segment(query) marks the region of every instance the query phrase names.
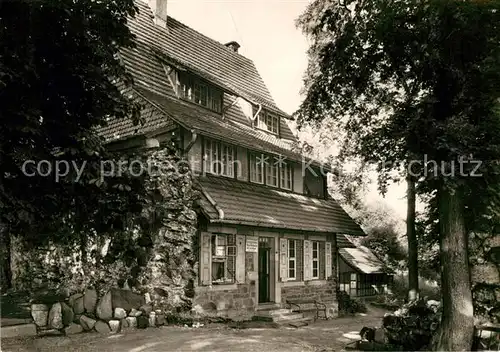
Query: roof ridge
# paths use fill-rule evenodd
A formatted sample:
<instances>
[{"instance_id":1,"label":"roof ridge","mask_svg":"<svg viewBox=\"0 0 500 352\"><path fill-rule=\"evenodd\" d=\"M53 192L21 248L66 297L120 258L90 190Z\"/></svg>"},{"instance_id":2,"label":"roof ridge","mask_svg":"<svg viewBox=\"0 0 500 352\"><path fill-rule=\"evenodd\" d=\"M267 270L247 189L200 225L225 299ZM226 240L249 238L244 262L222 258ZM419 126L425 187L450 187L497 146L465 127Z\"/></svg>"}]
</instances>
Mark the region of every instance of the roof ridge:
<instances>
[{"instance_id":1,"label":"roof ridge","mask_svg":"<svg viewBox=\"0 0 500 352\"><path fill-rule=\"evenodd\" d=\"M187 29L191 30L201 36L219 45L228 51L228 53L237 57L241 57L246 60L253 64L255 66L253 60L246 56L235 52L226 47L226 45L221 42L210 37L197 30L192 27L169 15L167 15L167 27L168 25L168 20L172 20L183 27ZM149 5L143 1L138 0L140 1L138 2L144 7L148 9L149 9Z\"/></svg>"}]
</instances>

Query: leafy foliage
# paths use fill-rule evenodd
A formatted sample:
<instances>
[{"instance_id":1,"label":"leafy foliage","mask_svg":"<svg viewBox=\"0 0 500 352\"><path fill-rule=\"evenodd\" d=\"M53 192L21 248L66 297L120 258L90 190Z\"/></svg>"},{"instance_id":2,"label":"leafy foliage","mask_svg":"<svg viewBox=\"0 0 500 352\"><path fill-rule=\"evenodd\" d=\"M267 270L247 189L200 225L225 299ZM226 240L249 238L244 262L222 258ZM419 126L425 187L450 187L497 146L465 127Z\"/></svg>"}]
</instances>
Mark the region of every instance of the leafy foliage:
<instances>
[{"instance_id":1,"label":"leafy foliage","mask_svg":"<svg viewBox=\"0 0 500 352\"><path fill-rule=\"evenodd\" d=\"M500 103L500 1L412 0L348 1L316 0L310 4L298 24L311 39L309 68L305 78L306 97L297 114L299 122L321 122L327 119L344 132L341 155L358 157L377 166L379 173L379 189L384 190L393 176L391 172L411 169L411 161L421 161L412 171L418 174L419 192L434 198L439 224L444 319L435 345L436 349L470 349L474 325L471 314L457 307L461 304L470 308L472 299L467 262L467 231L490 227L499 218L500 198Z\"/></svg>"},{"instance_id":2,"label":"leafy foliage","mask_svg":"<svg viewBox=\"0 0 500 352\"><path fill-rule=\"evenodd\" d=\"M406 250L402 246L394 227L390 226L381 226L372 228L368 231L367 236L362 239L361 244L371 249L376 256L383 261L389 271L400 269L406 266L407 256Z\"/></svg>"},{"instance_id":3,"label":"leafy foliage","mask_svg":"<svg viewBox=\"0 0 500 352\"><path fill-rule=\"evenodd\" d=\"M344 291L337 291L337 299L339 303L339 315L352 315L356 313L366 313L367 311L365 304L358 300L352 298Z\"/></svg>"},{"instance_id":4,"label":"leafy foliage","mask_svg":"<svg viewBox=\"0 0 500 352\"><path fill-rule=\"evenodd\" d=\"M406 304L392 314L386 314L383 319L383 326L390 344L400 346L402 350L407 351L426 350L429 346L433 335L436 331L440 323L440 319L441 313L439 303L431 301L417 300Z\"/></svg>"},{"instance_id":5,"label":"leafy foliage","mask_svg":"<svg viewBox=\"0 0 500 352\"><path fill-rule=\"evenodd\" d=\"M13 232L34 238L42 233L49 238L57 228L59 233L76 233L91 229L98 232L115 227L118 218L137 204L141 189L140 184L127 175L107 182L96 182L99 178L100 162L107 159L116 160L117 156L108 154L96 134L96 128L105 124L109 117L121 118L130 117L138 124L140 108L123 89L131 83L131 78L120 61L118 54L120 47L133 47L133 37L126 24L128 16L134 16L137 10L133 0L94 1L90 0L5 1L0 4L0 201L0 221L8 224ZM46 177L36 174L27 177L23 171L24 162L50 161L50 167L54 168L57 161L73 162L80 168L85 165L83 176L79 180L73 167L64 178L56 181L54 171ZM75 218L87 222L86 229L81 228L83 221L75 221ZM26 168L29 174L37 170Z\"/></svg>"},{"instance_id":6,"label":"leafy foliage","mask_svg":"<svg viewBox=\"0 0 500 352\"><path fill-rule=\"evenodd\" d=\"M436 177L430 172L424 176L426 182L420 187L421 192L430 192L437 187L437 182L453 182L466 185L468 202L475 205L472 223L484 218L485 213L494 213L493 206L498 200L498 166L494 163L500 152L500 127L498 110L499 80L499 20L498 1L477 2L443 1L314 1L297 23L311 39L309 66L305 81L306 98L297 114L299 122L320 122L327 119L343 132L342 155L362 157L365 161L377 164L380 172L380 187L384 190L389 179L397 178L391 171L400 170L408 158L427 156L428 160L439 162L472 157L482 161L483 178L447 178L440 174ZM481 200L471 198L479 190L484 195ZM429 162L427 170L433 170L433 164ZM471 165L465 165L465 171L470 171Z\"/></svg>"}]
</instances>

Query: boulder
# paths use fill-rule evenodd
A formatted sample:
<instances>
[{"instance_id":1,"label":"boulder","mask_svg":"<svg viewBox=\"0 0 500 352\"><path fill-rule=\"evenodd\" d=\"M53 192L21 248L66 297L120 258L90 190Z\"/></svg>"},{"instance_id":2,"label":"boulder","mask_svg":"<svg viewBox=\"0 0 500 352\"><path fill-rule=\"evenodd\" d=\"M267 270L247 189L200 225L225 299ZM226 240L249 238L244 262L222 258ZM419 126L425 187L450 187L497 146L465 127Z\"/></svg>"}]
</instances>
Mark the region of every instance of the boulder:
<instances>
[{"instance_id":1,"label":"boulder","mask_svg":"<svg viewBox=\"0 0 500 352\"><path fill-rule=\"evenodd\" d=\"M153 307L149 304L144 304L138 309L143 312L143 315L148 316L149 316L152 311L153 311Z\"/></svg>"},{"instance_id":2,"label":"boulder","mask_svg":"<svg viewBox=\"0 0 500 352\"><path fill-rule=\"evenodd\" d=\"M72 323L64 329L64 331L66 335L70 335L77 334L83 332L83 327L79 324Z\"/></svg>"},{"instance_id":3,"label":"boulder","mask_svg":"<svg viewBox=\"0 0 500 352\"><path fill-rule=\"evenodd\" d=\"M127 317L126 319L127 323L127 327L132 328L136 328L137 326L137 318L135 317Z\"/></svg>"},{"instance_id":4,"label":"boulder","mask_svg":"<svg viewBox=\"0 0 500 352\"><path fill-rule=\"evenodd\" d=\"M91 313L95 312L96 307L97 303L97 293L95 290L91 289L90 290L86 290L84 296L84 304L85 312Z\"/></svg>"},{"instance_id":5,"label":"boulder","mask_svg":"<svg viewBox=\"0 0 500 352\"><path fill-rule=\"evenodd\" d=\"M164 314L156 314L156 325L158 326L162 326L166 324L166 318Z\"/></svg>"},{"instance_id":6,"label":"boulder","mask_svg":"<svg viewBox=\"0 0 500 352\"><path fill-rule=\"evenodd\" d=\"M35 324L39 327L43 327L47 326L48 320L49 310L49 306L45 304L32 304L31 307L31 315L33 319Z\"/></svg>"},{"instance_id":7,"label":"boulder","mask_svg":"<svg viewBox=\"0 0 500 352\"><path fill-rule=\"evenodd\" d=\"M151 312L149 315L149 323L148 321L149 326L153 327L157 326L156 319L156 314L155 312Z\"/></svg>"},{"instance_id":8,"label":"boulder","mask_svg":"<svg viewBox=\"0 0 500 352\"><path fill-rule=\"evenodd\" d=\"M83 314L85 311L84 301L84 297L83 294L78 294L80 295L72 295L74 296L70 297L69 304L72 308L75 314ZM73 299L71 298L74 297Z\"/></svg>"},{"instance_id":9,"label":"boulder","mask_svg":"<svg viewBox=\"0 0 500 352\"><path fill-rule=\"evenodd\" d=\"M80 324L80 319L82 315L80 314L75 314L74 317L73 322L77 324Z\"/></svg>"},{"instance_id":10,"label":"boulder","mask_svg":"<svg viewBox=\"0 0 500 352\"><path fill-rule=\"evenodd\" d=\"M120 320L110 320L108 323L111 331L112 333L116 333L120 332Z\"/></svg>"},{"instance_id":11,"label":"boulder","mask_svg":"<svg viewBox=\"0 0 500 352\"><path fill-rule=\"evenodd\" d=\"M93 329L97 321L84 315L83 314L80 318L80 323L83 328L85 331L89 331Z\"/></svg>"},{"instance_id":12,"label":"boulder","mask_svg":"<svg viewBox=\"0 0 500 352\"><path fill-rule=\"evenodd\" d=\"M112 297L111 293L109 290L99 301L96 308L96 313L98 318L102 320L110 320L113 318Z\"/></svg>"},{"instance_id":13,"label":"boulder","mask_svg":"<svg viewBox=\"0 0 500 352\"><path fill-rule=\"evenodd\" d=\"M128 311L132 310L133 308L137 309L146 303L144 296L133 292L129 290L119 289L113 288L115 289L111 289L112 301L112 307L115 308L119 307L124 309Z\"/></svg>"},{"instance_id":14,"label":"boulder","mask_svg":"<svg viewBox=\"0 0 500 352\"><path fill-rule=\"evenodd\" d=\"M148 327L149 325L149 318L145 316L141 315L136 318L137 320L137 328L142 329L144 329Z\"/></svg>"},{"instance_id":15,"label":"boulder","mask_svg":"<svg viewBox=\"0 0 500 352\"><path fill-rule=\"evenodd\" d=\"M83 293L76 293L72 295L71 295L68 300L68 304L72 307L77 299L82 298L83 298Z\"/></svg>"},{"instance_id":16,"label":"boulder","mask_svg":"<svg viewBox=\"0 0 500 352\"><path fill-rule=\"evenodd\" d=\"M62 308L61 303L54 303L50 309L48 317L48 326L53 329L60 329L64 328L63 317Z\"/></svg>"},{"instance_id":17,"label":"boulder","mask_svg":"<svg viewBox=\"0 0 500 352\"><path fill-rule=\"evenodd\" d=\"M120 322L121 328L122 330L128 328L129 328L129 324L127 319L125 318L126 319L121 319Z\"/></svg>"},{"instance_id":18,"label":"boulder","mask_svg":"<svg viewBox=\"0 0 500 352\"><path fill-rule=\"evenodd\" d=\"M117 319L123 319L127 317L127 315L126 311L122 308L117 307L117 308L114 309L114 318Z\"/></svg>"},{"instance_id":19,"label":"boulder","mask_svg":"<svg viewBox=\"0 0 500 352\"><path fill-rule=\"evenodd\" d=\"M385 344L386 342L386 338L385 334L384 329L380 328L377 328L375 331L374 341L380 343Z\"/></svg>"},{"instance_id":20,"label":"boulder","mask_svg":"<svg viewBox=\"0 0 500 352\"><path fill-rule=\"evenodd\" d=\"M142 311L136 310L137 309L133 309L129 312L128 316L133 317L137 317L142 315Z\"/></svg>"},{"instance_id":21,"label":"boulder","mask_svg":"<svg viewBox=\"0 0 500 352\"><path fill-rule=\"evenodd\" d=\"M63 323L64 326L69 326L73 321L74 317L74 313L71 307L67 304L63 302L61 302L61 307Z\"/></svg>"},{"instance_id":22,"label":"boulder","mask_svg":"<svg viewBox=\"0 0 500 352\"><path fill-rule=\"evenodd\" d=\"M106 322L102 321L97 321L94 327L97 332L102 334L106 334L111 332L111 330L109 326Z\"/></svg>"}]
</instances>

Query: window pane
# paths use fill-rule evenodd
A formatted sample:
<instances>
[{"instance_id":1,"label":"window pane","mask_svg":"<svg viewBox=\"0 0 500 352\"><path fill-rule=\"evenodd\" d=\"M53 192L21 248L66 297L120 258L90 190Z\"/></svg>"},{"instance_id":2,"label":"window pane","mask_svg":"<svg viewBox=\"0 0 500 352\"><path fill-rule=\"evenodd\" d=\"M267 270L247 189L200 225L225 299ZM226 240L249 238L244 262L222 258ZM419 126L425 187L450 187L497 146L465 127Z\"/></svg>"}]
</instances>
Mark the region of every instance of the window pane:
<instances>
[{"instance_id":1,"label":"window pane","mask_svg":"<svg viewBox=\"0 0 500 352\"><path fill-rule=\"evenodd\" d=\"M278 172L279 166L275 164L275 159L274 157L270 160L269 160L267 165L266 166L266 183L271 186L276 187L278 186Z\"/></svg>"},{"instance_id":2,"label":"window pane","mask_svg":"<svg viewBox=\"0 0 500 352\"><path fill-rule=\"evenodd\" d=\"M206 166L207 172L219 175L227 176L232 177L234 174L234 151L233 147L217 141L206 139L205 146L205 152Z\"/></svg>"},{"instance_id":3,"label":"window pane","mask_svg":"<svg viewBox=\"0 0 500 352\"><path fill-rule=\"evenodd\" d=\"M180 97L188 100L217 112L221 112L222 104L222 92L217 89L206 82L202 80L184 73L179 73L178 93Z\"/></svg>"},{"instance_id":4,"label":"window pane","mask_svg":"<svg viewBox=\"0 0 500 352\"><path fill-rule=\"evenodd\" d=\"M288 243L289 249L289 257L291 258L295 258L295 241L293 240L289 240L289 245Z\"/></svg>"},{"instance_id":5,"label":"window pane","mask_svg":"<svg viewBox=\"0 0 500 352\"><path fill-rule=\"evenodd\" d=\"M250 181L252 182L259 183L263 183L263 159L262 161L263 156L261 155L251 154L250 157Z\"/></svg>"},{"instance_id":6,"label":"window pane","mask_svg":"<svg viewBox=\"0 0 500 352\"><path fill-rule=\"evenodd\" d=\"M292 184L291 180L292 176L291 177L292 171L292 167L286 163L282 163L280 167L280 186L281 188L291 190L292 188Z\"/></svg>"},{"instance_id":7,"label":"window pane","mask_svg":"<svg viewBox=\"0 0 500 352\"><path fill-rule=\"evenodd\" d=\"M213 262L212 265L212 280L215 281L222 281L224 278L225 269L224 266L225 263L221 261L222 262Z\"/></svg>"}]
</instances>

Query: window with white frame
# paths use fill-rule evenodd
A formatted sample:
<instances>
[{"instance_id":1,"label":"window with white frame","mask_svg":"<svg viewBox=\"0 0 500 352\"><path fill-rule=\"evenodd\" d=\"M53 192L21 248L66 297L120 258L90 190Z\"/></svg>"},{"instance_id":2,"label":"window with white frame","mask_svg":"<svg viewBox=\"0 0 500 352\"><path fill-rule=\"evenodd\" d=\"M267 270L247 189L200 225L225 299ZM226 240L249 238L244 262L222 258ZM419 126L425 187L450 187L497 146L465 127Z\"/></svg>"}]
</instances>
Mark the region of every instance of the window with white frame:
<instances>
[{"instance_id":1,"label":"window with white frame","mask_svg":"<svg viewBox=\"0 0 500 352\"><path fill-rule=\"evenodd\" d=\"M179 96L184 99L205 107L216 112L221 113L222 111L222 103L223 95L222 91L209 83L193 75L186 72L179 72L178 74L177 91Z\"/></svg>"},{"instance_id":2,"label":"window with white frame","mask_svg":"<svg viewBox=\"0 0 500 352\"><path fill-rule=\"evenodd\" d=\"M312 244L312 279L319 279L319 252L320 254L319 247L319 242L317 241L313 241Z\"/></svg>"},{"instance_id":3,"label":"window with white frame","mask_svg":"<svg viewBox=\"0 0 500 352\"><path fill-rule=\"evenodd\" d=\"M288 240L288 279L293 280L297 279L296 278L297 260L296 253L297 253L296 248L296 240L290 240L292 239Z\"/></svg>"},{"instance_id":4,"label":"window with white frame","mask_svg":"<svg viewBox=\"0 0 500 352\"><path fill-rule=\"evenodd\" d=\"M269 185L267 186L277 187L288 190L293 190L293 185L292 181L293 167L291 164L285 162L283 157L279 157L270 155L254 153L249 153L249 176L250 182Z\"/></svg>"},{"instance_id":5,"label":"window with white frame","mask_svg":"<svg viewBox=\"0 0 500 352\"><path fill-rule=\"evenodd\" d=\"M235 149L230 145L217 141L211 139L205 138L204 148L205 160L205 167L206 171L213 174L231 177L234 177L234 158Z\"/></svg>"},{"instance_id":6,"label":"window with white frame","mask_svg":"<svg viewBox=\"0 0 500 352\"><path fill-rule=\"evenodd\" d=\"M279 128L280 120L279 116L266 110L262 109L257 116L254 122L255 127L270 132L274 134L279 134ZM254 107L254 109L254 115L256 112Z\"/></svg>"},{"instance_id":7,"label":"window with white frame","mask_svg":"<svg viewBox=\"0 0 500 352\"><path fill-rule=\"evenodd\" d=\"M264 165L265 163L263 159L265 155L259 155L252 153L251 153L249 157L250 163L250 181L256 183L263 184L264 182Z\"/></svg>"},{"instance_id":8,"label":"window with white frame","mask_svg":"<svg viewBox=\"0 0 500 352\"><path fill-rule=\"evenodd\" d=\"M236 255L236 248L235 237L234 235L214 234L211 239L211 253L212 257L211 280L212 284L225 284L234 283L235 279L236 261L235 259Z\"/></svg>"},{"instance_id":9,"label":"window with white frame","mask_svg":"<svg viewBox=\"0 0 500 352\"><path fill-rule=\"evenodd\" d=\"M282 163L280 166L280 188L288 190L292 190L292 166L286 163Z\"/></svg>"},{"instance_id":10,"label":"window with white frame","mask_svg":"<svg viewBox=\"0 0 500 352\"><path fill-rule=\"evenodd\" d=\"M275 158L270 158L269 162L266 165L266 184L273 187L278 187L279 185L279 181L278 177L279 171L279 163L276 162Z\"/></svg>"}]
</instances>

